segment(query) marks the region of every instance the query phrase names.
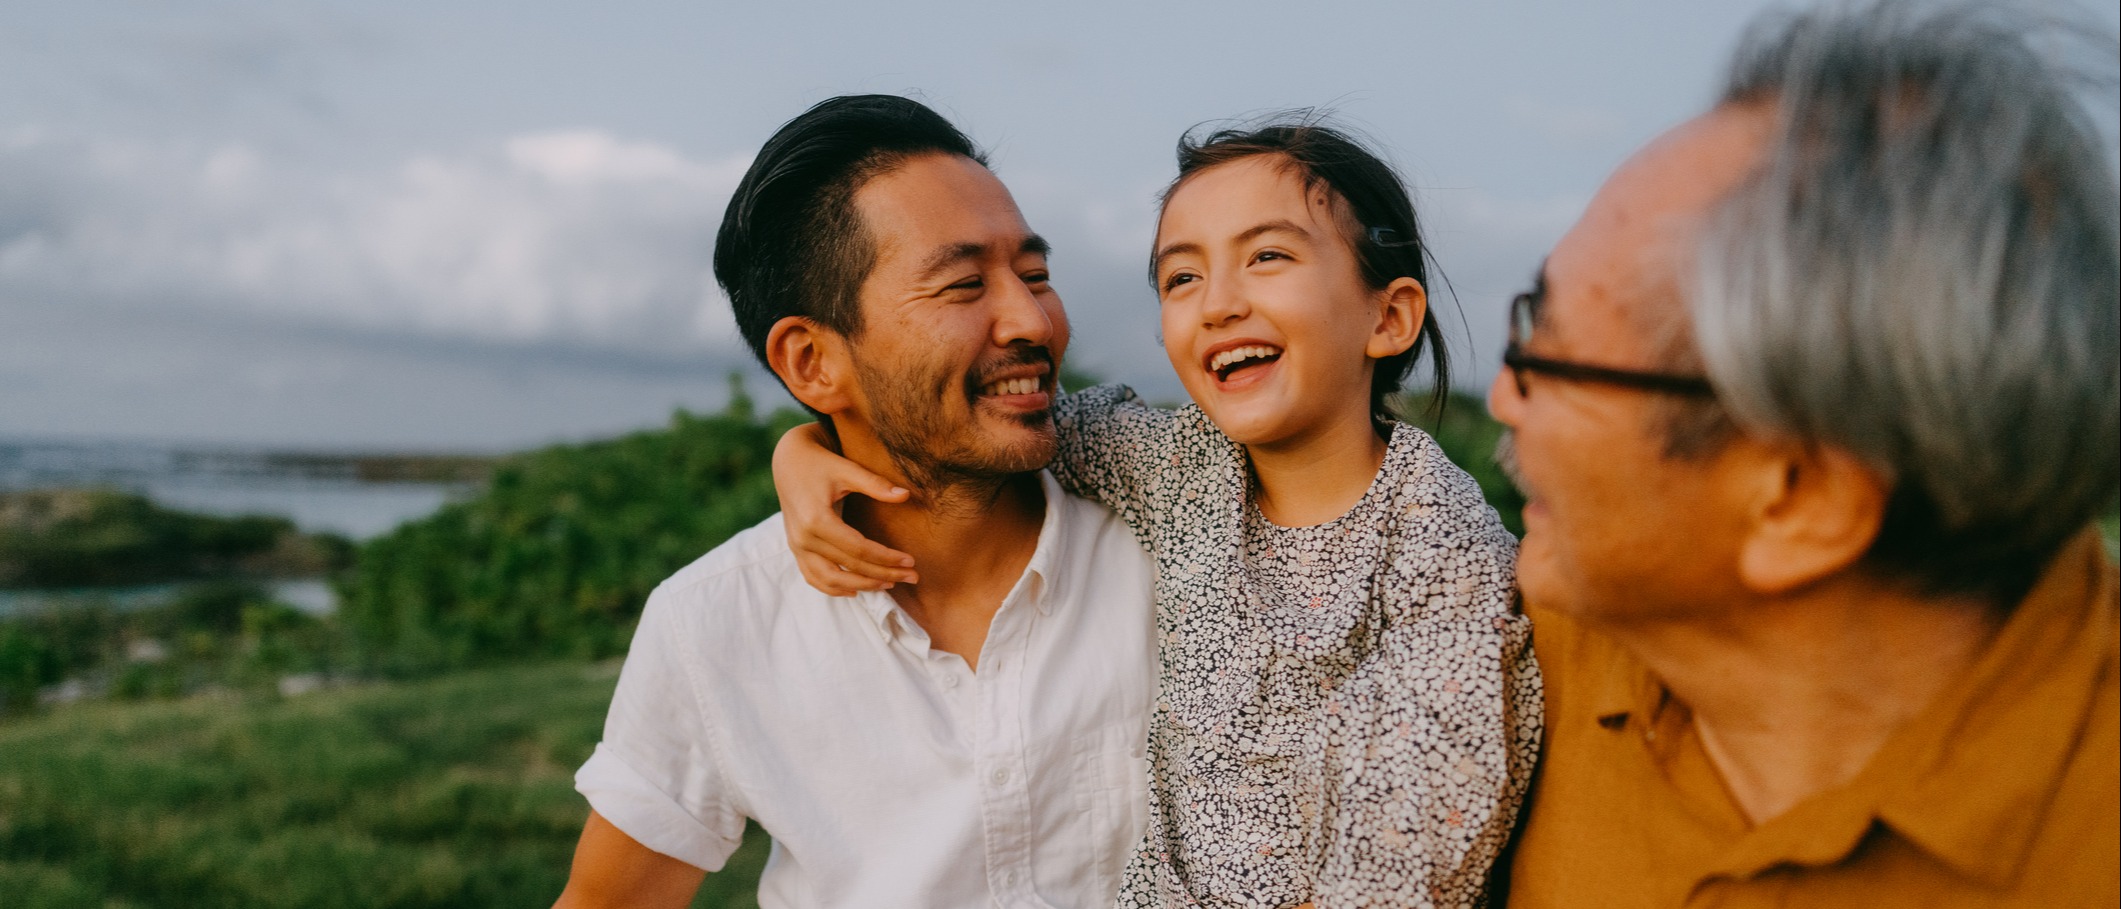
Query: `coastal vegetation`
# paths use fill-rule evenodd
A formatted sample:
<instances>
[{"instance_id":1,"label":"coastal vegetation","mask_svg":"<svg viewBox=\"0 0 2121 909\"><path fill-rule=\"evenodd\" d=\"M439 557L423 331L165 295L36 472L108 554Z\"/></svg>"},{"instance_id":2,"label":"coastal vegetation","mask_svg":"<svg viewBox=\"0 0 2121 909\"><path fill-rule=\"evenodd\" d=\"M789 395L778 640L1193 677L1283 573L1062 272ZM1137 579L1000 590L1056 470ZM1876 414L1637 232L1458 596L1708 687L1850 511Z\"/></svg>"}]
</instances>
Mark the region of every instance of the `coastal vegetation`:
<instances>
[{"instance_id":1,"label":"coastal vegetation","mask_svg":"<svg viewBox=\"0 0 2121 909\"><path fill-rule=\"evenodd\" d=\"M184 586L144 606L124 608L103 600L32 609L0 618L0 717L23 712L43 702L61 702L106 697L123 700L176 697L206 690L254 692L318 685L341 668L343 645L332 623L275 600L260 586L236 581L217 581Z\"/></svg>"},{"instance_id":2,"label":"coastal vegetation","mask_svg":"<svg viewBox=\"0 0 2121 909\"><path fill-rule=\"evenodd\" d=\"M778 509L770 474L771 449L781 433L806 418L786 409L761 418L739 388L723 413L701 416L679 411L666 428L598 442L541 449L496 463L484 492L362 545L353 568L340 579L338 616L365 671L399 676L530 658L598 659L624 653L645 597L664 577Z\"/></svg>"},{"instance_id":3,"label":"coastal vegetation","mask_svg":"<svg viewBox=\"0 0 2121 909\"><path fill-rule=\"evenodd\" d=\"M485 478L479 491L359 546L297 534L282 520L186 516L119 493L80 491L6 497L0 557L11 577L86 583L186 578L186 585L146 605L96 601L0 615L0 890L8 907L426 907L547 905L560 890L586 809L570 777L592 750L641 604L662 578L775 510L769 455L781 432L806 418L790 410L761 415L740 392L719 414L676 413L666 427L602 441L556 446L496 460L453 459L415 467L436 475ZM1475 479L1513 532L1523 502L1492 458L1502 432L1475 397L1455 396L1442 414L1413 418ZM726 872L710 876L695 907L749 907L769 843L755 827ZM256 580L296 571L331 572L339 598L335 614L310 615L278 601ZM2102 522L2111 549L2118 528L2112 515Z\"/></svg>"},{"instance_id":4,"label":"coastal vegetation","mask_svg":"<svg viewBox=\"0 0 2121 909\"><path fill-rule=\"evenodd\" d=\"M314 576L339 570L351 562L352 544L334 535L302 533L286 518L270 516L216 517L166 509L140 495L109 489L55 489L0 493L0 588L54 588L143 584L202 578L252 578Z\"/></svg>"},{"instance_id":5,"label":"coastal vegetation","mask_svg":"<svg viewBox=\"0 0 2121 909\"><path fill-rule=\"evenodd\" d=\"M473 670L419 681L370 683L287 698L223 694L137 704L92 703L0 724L0 903L14 909L294 909L450 909L548 906L561 890L586 809L570 778L594 747L616 678L617 664L567 661ZM749 909L769 844L756 827L724 871L710 876L693 906Z\"/></svg>"}]
</instances>

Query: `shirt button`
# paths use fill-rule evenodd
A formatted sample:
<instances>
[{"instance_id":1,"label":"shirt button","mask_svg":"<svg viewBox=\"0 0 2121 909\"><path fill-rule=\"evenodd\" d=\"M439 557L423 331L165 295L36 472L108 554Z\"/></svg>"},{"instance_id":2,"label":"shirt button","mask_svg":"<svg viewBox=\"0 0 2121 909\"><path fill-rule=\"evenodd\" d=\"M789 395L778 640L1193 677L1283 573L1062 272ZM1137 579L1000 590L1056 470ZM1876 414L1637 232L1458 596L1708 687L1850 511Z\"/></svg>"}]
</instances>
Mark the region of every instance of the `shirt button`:
<instances>
[{"instance_id":1,"label":"shirt button","mask_svg":"<svg viewBox=\"0 0 2121 909\"><path fill-rule=\"evenodd\" d=\"M947 688L953 688L957 686L958 682L958 678L953 674L946 673L941 676L940 681L943 686Z\"/></svg>"},{"instance_id":2,"label":"shirt button","mask_svg":"<svg viewBox=\"0 0 2121 909\"><path fill-rule=\"evenodd\" d=\"M999 876L1001 884L1006 887L1014 884L1014 876L1013 872L1007 871L1003 871Z\"/></svg>"},{"instance_id":3,"label":"shirt button","mask_svg":"<svg viewBox=\"0 0 2121 909\"><path fill-rule=\"evenodd\" d=\"M996 768L991 775L991 779L996 786L1005 785L1009 779L1009 771L1005 768Z\"/></svg>"}]
</instances>

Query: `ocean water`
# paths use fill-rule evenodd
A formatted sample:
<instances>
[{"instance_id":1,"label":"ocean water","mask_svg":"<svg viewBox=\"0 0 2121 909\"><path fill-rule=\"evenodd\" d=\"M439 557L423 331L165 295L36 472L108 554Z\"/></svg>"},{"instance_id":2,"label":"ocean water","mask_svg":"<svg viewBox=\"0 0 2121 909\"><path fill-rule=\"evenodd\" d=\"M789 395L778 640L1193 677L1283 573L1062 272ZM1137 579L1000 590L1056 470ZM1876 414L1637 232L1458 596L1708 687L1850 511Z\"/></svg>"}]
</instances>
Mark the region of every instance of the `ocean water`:
<instances>
[{"instance_id":1,"label":"ocean water","mask_svg":"<svg viewBox=\"0 0 2121 909\"><path fill-rule=\"evenodd\" d=\"M61 487L107 486L146 495L167 507L216 515L265 514L289 518L305 531L337 533L357 540L375 537L405 522L431 513L453 497L469 493L470 485L455 483L363 480L348 459L244 449L205 449L133 443L0 442L0 491Z\"/></svg>"},{"instance_id":2,"label":"ocean water","mask_svg":"<svg viewBox=\"0 0 2121 909\"><path fill-rule=\"evenodd\" d=\"M239 449L205 449L133 443L0 442L0 491L63 487L109 487L142 494L169 508L218 515L266 514L288 518L305 531L334 533L358 540L379 536L405 522L428 515L450 500L473 492L474 485L462 483L363 480L350 458ZM180 591L182 584L158 584L132 587L67 590L0 590L0 614L95 601L125 609L158 603ZM328 613L336 606L329 585L321 579L286 579L264 584L280 600L314 614Z\"/></svg>"}]
</instances>

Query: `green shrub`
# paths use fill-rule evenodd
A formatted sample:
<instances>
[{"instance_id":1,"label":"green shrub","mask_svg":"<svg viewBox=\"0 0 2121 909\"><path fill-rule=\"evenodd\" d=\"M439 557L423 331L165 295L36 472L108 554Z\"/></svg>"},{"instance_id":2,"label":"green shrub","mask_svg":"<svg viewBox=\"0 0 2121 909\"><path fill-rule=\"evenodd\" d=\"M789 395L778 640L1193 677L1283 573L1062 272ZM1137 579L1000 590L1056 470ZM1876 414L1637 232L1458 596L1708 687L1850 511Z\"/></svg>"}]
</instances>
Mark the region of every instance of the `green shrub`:
<instances>
[{"instance_id":1,"label":"green shrub","mask_svg":"<svg viewBox=\"0 0 2121 909\"><path fill-rule=\"evenodd\" d=\"M53 603L0 619L0 715L19 713L35 705L41 689L71 679L83 683L87 694L99 693L126 700L177 697L211 686L264 693L274 690L285 675L300 673L334 674L343 671L345 644L335 624L274 600L266 590L249 582L213 581L179 587L166 600L134 609L119 609L101 600Z\"/></svg>"},{"instance_id":2,"label":"green shrub","mask_svg":"<svg viewBox=\"0 0 2121 909\"><path fill-rule=\"evenodd\" d=\"M353 569L338 582L340 619L350 633L366 668L395 675L532 656L596 658L623 653L647 594L669 574L778 509L770 474L771 451L781 432L805 418L788 410L760 420L740 393L723 413L701 417L679 411L667 428L599 442L552 447L504 460L496 466L483 493L361 546Z\"/></svg>"},{"instance_id":3,"label":"green shrub","mask_svg":"<svg viewBox=\"0 0 2121 909\"><path fill-rule=\"evenodd\" d=\"M597 741L616 678L616 666L557 662L473 671L419 682L362 685L285 699L192 698L173 702L91 704L0 725L0 906L21 909L124 906L199 909L424 909L547 906L559 895L588 807L570 781ZM726 869L709 877L694 907L755 908L754 888L769 844L755 827Z\"/></svg>"},{"instance_id":4,"label":"green shrub","mask_svg":"<svg viewBox=\"0 0 2121 909\"><path fill-rule=\"evenodd\" d=\"M317 575L343 567L351 551L349 542L333 536L304 534L285 518L261 516L218 517L164 509L142 496L110 489L51 489L0 493L0 587L30 588L126 585L223 576L255 577Z\"/></svg>"}]
</instances>

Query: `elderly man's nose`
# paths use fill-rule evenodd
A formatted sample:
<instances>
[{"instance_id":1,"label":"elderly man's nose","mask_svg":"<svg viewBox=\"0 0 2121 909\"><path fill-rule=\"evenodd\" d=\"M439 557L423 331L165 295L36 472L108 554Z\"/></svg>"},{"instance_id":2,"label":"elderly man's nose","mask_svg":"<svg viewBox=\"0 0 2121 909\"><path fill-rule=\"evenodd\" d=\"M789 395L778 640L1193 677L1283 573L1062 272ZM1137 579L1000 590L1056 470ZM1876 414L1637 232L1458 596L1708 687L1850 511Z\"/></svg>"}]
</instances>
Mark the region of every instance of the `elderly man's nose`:
<instances>
[{"instance_id":1,"label":"elderly man's nose","mask_svg":"<svg viewBox=\"0 0 2121 909\"><path fill-rule=\"evenodd\" d=\"M1525 403L1510 368L1505 366L1498 369L1486 395L1487 407L1493 417L1508 426L1515 427L1519 409Z\"/></svg>"}]
</instances>

